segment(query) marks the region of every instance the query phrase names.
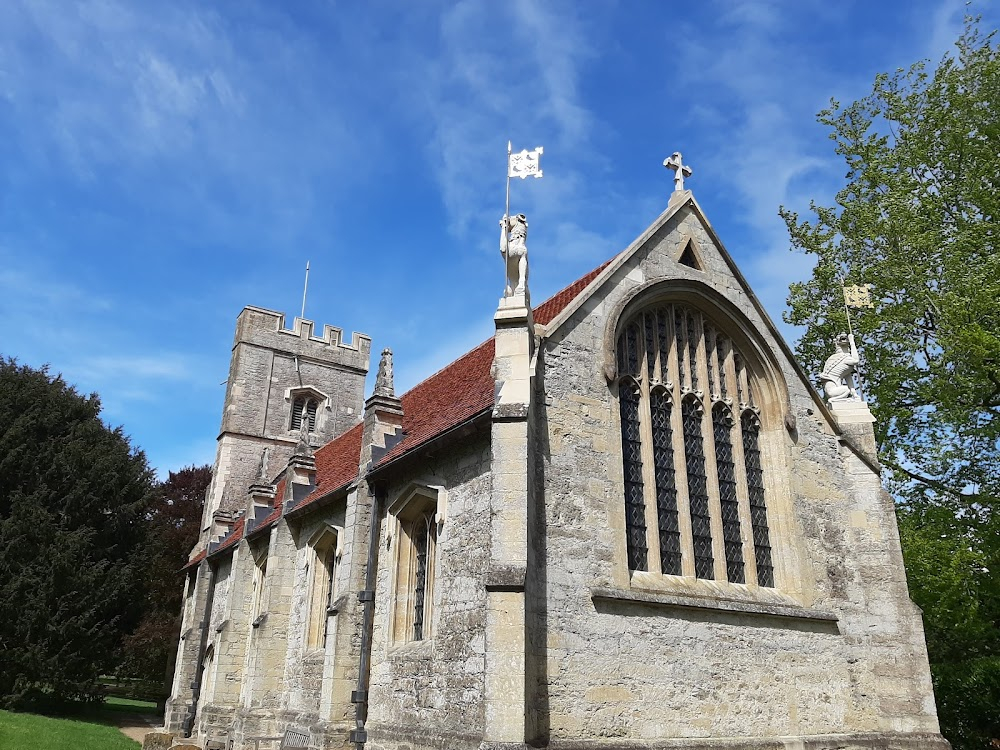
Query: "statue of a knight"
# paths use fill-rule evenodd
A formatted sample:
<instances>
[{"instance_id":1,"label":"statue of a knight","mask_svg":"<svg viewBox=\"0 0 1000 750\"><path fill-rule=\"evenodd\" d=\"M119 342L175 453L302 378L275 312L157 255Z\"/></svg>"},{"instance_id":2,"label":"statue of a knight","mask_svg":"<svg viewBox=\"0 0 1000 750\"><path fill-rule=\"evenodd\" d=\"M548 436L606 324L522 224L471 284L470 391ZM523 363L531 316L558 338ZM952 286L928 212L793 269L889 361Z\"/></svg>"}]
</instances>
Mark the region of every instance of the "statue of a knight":
<instances>
[{"instance_id":1,"label":"statue of a knight","mask_svg":"<svg viewBox=\"0 0 1000 750\"><path fill-rule=\"evenodd\" d=\"M525 293L527 286L527 250L526 245L527 223L525 214L517 214L513 216L504 216L501 220L500 251L506 262L507 280L504 296L508 297Z\"/></svg>"},{"instance_id":2,"label":"statue of a knight","mask_svg":"<svg viewBox=\"0 0 1000 750\"><path fill-rule=\"evenodd\" d=\"M836 339L837 351L826 360L820 378L827 400L833 402L859 399L854 380L854 375L860 359L853 334L849 336L842 333Z\"/></svg>"}]
</instances>

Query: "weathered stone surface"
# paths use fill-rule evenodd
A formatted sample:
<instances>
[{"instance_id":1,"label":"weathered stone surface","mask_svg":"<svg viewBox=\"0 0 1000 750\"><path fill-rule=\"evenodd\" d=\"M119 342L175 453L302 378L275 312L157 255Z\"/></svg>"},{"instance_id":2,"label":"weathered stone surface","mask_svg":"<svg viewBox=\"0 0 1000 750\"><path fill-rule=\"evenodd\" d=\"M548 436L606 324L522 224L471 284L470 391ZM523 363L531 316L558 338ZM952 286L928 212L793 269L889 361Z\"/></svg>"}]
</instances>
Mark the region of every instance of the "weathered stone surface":
<instances>
[{"instance_id":1,"label":"weathered stone surface","mask_svg":"<svg viewBox=\"0 0 1000 750\"><path fill-rule=\"evenodd\" d=\"M531 316L509 305L499 311L494 367L496 406L475 431L445 439L310 509L296 510L190 575L168 727L181 728L201 674L194 738L278 736L288 727L308 727L314 747L345 748L354 725L360 660L365 637L359 592L374 589L366 730L370 750L513 750L530 746L586 750L674 748L887 750L947 749L938 731L919 613L908 598L892 501L881 489L871 426L862 416L832 413L814 391L684 190L636 246L609 266L593 294L550 322L539 339L532 338ZM620 320L645 305L665 301L692 306L740 345L760 383L760 438L775 586L729 583L717 564L717 581L630 570L626 556L621 428L614 347ZM266 341L235 356L231 388L250 395L257 407L223 419L233 436L281 437L273 412L284 408L270 377L284 384L294 374L293 354L304 368L322 366L305 353L332 343L268 330ZM413 546L406 535L414 496L434 504L436 547L425 571L429 597L422 639L413 639ZM403 399L388 409L382 397L370 400L358 464L364 473L372 456L404 427ZM316 610L317 539L336 534L338 557L330 610ZM341 403L360 403L361 343L333 372ZM221 450L217 470L235 482L257 445L236 441ZM268 562L259 618L253 618L255 568L265 552ZM374 587L366 579L372 523L376 525ZM324 642L308 636L318 611L327 615ZM336 422L331 429L342 430L358 419L357 413ZM254 310L240 325L265 327ZM696 263L678 262L689 249Z\"/></svg>"},{"instance_id":2,"label":"weathered stone surface","mask_svg":"<svg viewBox=\"0 0 1000 750\"><path fill-rule=\"evenodd\" d=\"M589 743L598 737L637 740L659 738L811 736L842 732L937 732L920 623L903 582L894 515L880 498L879 476L837 440L833 426L819 417L814 398L753 303L728 268L709 233L689 209L683 209L613 274L595 298L544 341L541 422L535 453L544 457L546 595L543 686L547 697L547 730L550 743ZM636 605L626 612L594 607L591 589L659 589L673 597L687 594L670 580L630 575L624 560L623 485L620 460L610 460L606 448L620 442L616 399L605 377L600 347L619 299L658 280L679 279L714 290L739 314L751 340L759 341L780 372L797 422L795 440L784 426L782 402L765 406L765 456L782 468L767 491L779 592L800 606L834 614L838 629L805 627L751 614L720 616L692 609L656 609ZM695 238L706 270L702 273L674 262L672 250L683 235ZM711 582L715 596L741 599L744 587ZM607 700L607 695L627 688L628 702Z\"/></svg>"},{"instance_id":3,"label":"weathered stone surface","mask_svg":"<svg viewBox=\"0 0 1000 750\"><path fill-rule=\"evenodd\" d=\"M320 446L361 420L364 381L369 365L371 340L363 334L354 334L351 343L343 343L341 330L327 325L321 337L313 335L313 321L296 319L292 330L284 329L284 315L254 307L246 307L238 317L215 466L206 509L207 517L218 508L239 510L245 506L247 490L259 472L261 452L269 445L269 472L272 477L283 469L300 435L290 425L291 391L305 385L326 397L317 414L312 443Z\"/></svg>"},{"instance_id":4,"label":"weathered stone surface","mask_svg":"<svg viewBox=\"0 0 1000 750\"><path fill-rule=\"evenodd\" d=\"M173 733L164 731L154 731L146 734L143 741L142 750L166 750L170 748L175 736Z\"/></svg>"}]
</instances>

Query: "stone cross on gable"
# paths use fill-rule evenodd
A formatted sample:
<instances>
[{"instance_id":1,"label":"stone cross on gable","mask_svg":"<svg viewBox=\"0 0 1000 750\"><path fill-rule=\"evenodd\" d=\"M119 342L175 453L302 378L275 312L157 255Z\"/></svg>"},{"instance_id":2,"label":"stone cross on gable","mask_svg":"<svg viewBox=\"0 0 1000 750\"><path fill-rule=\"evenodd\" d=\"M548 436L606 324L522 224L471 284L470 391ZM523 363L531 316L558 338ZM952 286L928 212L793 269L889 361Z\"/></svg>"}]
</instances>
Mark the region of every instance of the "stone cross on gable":
<instances>
[{"instance_id":1,"label":"stone cross on gable","mask_svg":"<svg viewBox=\"0 0 1000 750\"><path fill-rule=\"evenodd\" d=\"M670 157L664 160L663 165L668 168L674 171L675 192L679 192L684 190L684 178L692 176L692 169L682 163L682 155L679 151L673 153Z\"/></svg>"}]
</instances>

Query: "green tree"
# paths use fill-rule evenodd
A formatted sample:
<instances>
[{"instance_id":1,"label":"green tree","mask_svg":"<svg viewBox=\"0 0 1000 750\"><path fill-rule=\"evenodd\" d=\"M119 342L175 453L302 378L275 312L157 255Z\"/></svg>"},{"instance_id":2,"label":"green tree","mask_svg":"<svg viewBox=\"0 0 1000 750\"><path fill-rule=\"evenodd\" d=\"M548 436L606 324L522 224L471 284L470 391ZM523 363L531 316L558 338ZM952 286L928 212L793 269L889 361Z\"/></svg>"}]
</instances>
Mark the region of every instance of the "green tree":
<instances>
[{"instance_id":1,"label":"green tree","mask_svg":"<svg viewBox=\"0 0 1000 750\"><path fill-rule=\"evenodd\" d=\"M199 536L205 494L211 480L211 468L207 465L198 467L191 466L169 474L168 479L157 488L156 496L146 515L146 545L144 555L144 593L143 613L137 628L125 639L123 660L118 673L158 682L164 679L172 666L180 633L180 618L182 607L183 575L181 571Z\"/></svg>"},{"instance_id":2,"label":"green tree","mask_svg":"<svg viewBox=\"0 0 1000 750\"><path fill-rule=\"evenodd\" d=\"M112 666L122 636L134 627L139 611L142 575L140 549L144 535L143 518L153 492L154 478L142 453L133 449L120 429L109 429L101 420L98 396L83 397L59 378L0 357L0 600L7 610L0 619L0 705L11 708L98 697L97 677Z\"/></svg>"},{"instance_id":3,"label":"green tree","mask_svg":"<svg viewBox=\"0 0 1000 750\"><path fill-rule=\"evenodd\" d=\"M1000 259L998 248L1000 197L1000 64L993 34L980 35L977 19L968 17L955 54L947 54L932 73L923 63L876 78L872 94L845 107L834 100L819 116L847 165L846 184L830 208L813 204L809 221L782 208L793 248L817 256L811 280L791 286L786 321L806 328L797 348L800 358L817 372L832 350L832 339L847 328L841 284L870 284L875 308L858 314L854 323L863 359L861 371L864 392L876 417L876 436L889 487L898 499L911 594L924 611L929 651L943 731L958 749L984 747L990 738L1000 738L1000 593L996 584L999 522L994 512L1000 492Z\"/></svg>"}]
</instances>

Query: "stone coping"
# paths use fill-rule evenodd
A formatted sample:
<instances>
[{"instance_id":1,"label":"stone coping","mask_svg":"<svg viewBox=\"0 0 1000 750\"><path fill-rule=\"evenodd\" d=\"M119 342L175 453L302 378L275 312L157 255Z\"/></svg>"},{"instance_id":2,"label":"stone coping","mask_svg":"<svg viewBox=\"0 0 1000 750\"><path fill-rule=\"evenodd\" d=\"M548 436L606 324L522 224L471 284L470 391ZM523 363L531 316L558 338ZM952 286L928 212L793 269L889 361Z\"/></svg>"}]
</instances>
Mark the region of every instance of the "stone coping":
<instances>
[{"instance_id":1,"label":"stone coping","mask_svg":"<svg viewBox=\"0 0 1000 750\"><path fill-rule=\"evenodd\" d=\"M835 613L796 605L728 599L712 599L680 594L653 592L617 588L595 587L590 590L592 600L609 602L648 605L659 607L753 615L830 623L836 623L839 618Z\"/></svg>"}]
</instances>

